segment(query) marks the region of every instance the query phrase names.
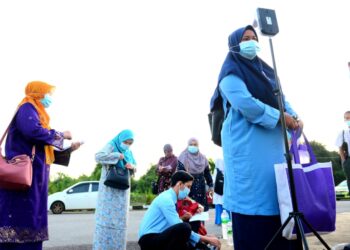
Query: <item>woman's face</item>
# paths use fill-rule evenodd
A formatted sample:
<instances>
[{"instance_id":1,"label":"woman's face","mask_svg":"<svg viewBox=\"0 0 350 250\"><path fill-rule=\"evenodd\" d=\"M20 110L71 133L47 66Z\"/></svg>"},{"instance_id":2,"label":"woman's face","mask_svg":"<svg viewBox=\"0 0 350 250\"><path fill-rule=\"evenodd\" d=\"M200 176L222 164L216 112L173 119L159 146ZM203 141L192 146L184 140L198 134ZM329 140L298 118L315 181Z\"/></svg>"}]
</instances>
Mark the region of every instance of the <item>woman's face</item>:
<instances>
[{"instance_id":1,"label":"woman's face","mask_svg":"<svg viewBox=\"0 0 350 250\"><path fill-rule=\"evenodd\" d=\"M251 30L247 29L243 34L241 41L242 42L252 40L258 41L258 39L254 32Z\"/></svg>"},{"instance_id":2,"label":"woman's face","mask_svg":"<svg viewBox=\"0 0 350 250\"><path fill-rule=\"evenodd\" d=\"M165 157L169 157L172 156L172 150L166 150L164 151Z\"/></svg>"}]
</instances>

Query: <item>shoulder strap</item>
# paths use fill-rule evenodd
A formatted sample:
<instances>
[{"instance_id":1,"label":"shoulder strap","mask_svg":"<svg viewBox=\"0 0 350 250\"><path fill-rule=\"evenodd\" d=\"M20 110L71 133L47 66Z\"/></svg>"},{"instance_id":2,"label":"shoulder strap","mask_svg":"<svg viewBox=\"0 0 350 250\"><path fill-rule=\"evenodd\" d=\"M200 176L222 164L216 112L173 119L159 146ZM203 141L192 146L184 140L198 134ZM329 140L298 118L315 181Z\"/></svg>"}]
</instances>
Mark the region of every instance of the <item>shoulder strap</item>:
<instances>
[{"instance_id":1,"label":"shoulder strap","mask_svg":"<svg viewBox=\"0 0 350 250\"><path fill-rule=\"evenodd\" d=\"M9 131L11 125L14 120L19 108L17 108L10 122L2 136L0 140L0 149L1 147L1 146L5 138ZM34 160L35 152L35 145L33 145L32 150L32 161ZM1 155L1 151L0 153Z\"/></svg>"},{"instance_id":2,"label":"shoulder strap","mask_svg":"<svg viewBox=\"0 0 350 250\"><path fill-rule=\"evenodd\" d=\"M17 113L18 109L19 108L17 108L10 122L2 136L0 140L0 148L2 144L4 140L4 139L8 133L8 132L13 121Z\"/></svg>"}]
</instances>

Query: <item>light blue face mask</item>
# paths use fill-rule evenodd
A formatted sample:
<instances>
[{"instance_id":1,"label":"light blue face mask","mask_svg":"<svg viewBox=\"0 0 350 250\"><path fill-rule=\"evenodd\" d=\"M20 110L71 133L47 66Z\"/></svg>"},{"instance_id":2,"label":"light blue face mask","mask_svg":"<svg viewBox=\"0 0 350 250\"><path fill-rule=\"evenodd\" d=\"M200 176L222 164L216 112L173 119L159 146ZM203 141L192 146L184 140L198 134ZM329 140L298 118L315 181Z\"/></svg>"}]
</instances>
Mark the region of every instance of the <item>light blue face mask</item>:
<instances>
[{"instance_id":1,"label":"light blue face mask","mask_svg":"<svg viewBox=\"0 0 350 250\"><path fill-rule=\"evenodd\" d=\"M190 146L192 145L188 146L188 150L191 154L195 154L198 153L199 150L197 146Z\"/></svg>"},{"instance_id":2,"label":"light blue face mask","mask_svg":"<svg viewBox=\"0 0 350 250\"><path fill-rule=\"evenodd\" d=\"M240 49L239 54L244 57L250 60L251 60L256 57L257 53L260 52L260 46L258 42L254 40L250 40L248 41L244 41L239 44Z\"/></svg>"},{"instance_id":3,"label":"light blue face mask","mask_svg":"<svg viewBox=\"0 0 350 250\"><path fill-rule=\"evenodd\" d=\"M129 149L130 145L124 144L126 143L121 143L120 146L121 149L124 150L124 151Z\"/></svg>"},{"instance_id":4,"label":"light blue face mask","mask_svg":"<svg viewBox=\"0 0 350 250\"><path fill-rule=\"evenodd\" d=\"M190 189L189 188L185 186L185 187L182 191L181 189L179 190L178 199L181 200L185 199L189 194L190 193Z\"/></svg>"},{"instance_id":5,"label":"light blue face mask","mask_svg":"<svg viewBox=\"0 0 350 250\"><path fill-rule=\"evenodd\" d=\"M346 121L345 122L348 127L350 127L350 120Z\"/></svg>"},{"instance_id":6,"label":"light blue face mask","mask_svg":"<svg viewBox=\"0 0 350 250\"><path fill-rule=\"evenodd\" d=\"M47 94L45 94L44 98L39 101L43 104L43 105L46 109L47 108L52 104L52 99L51 95Z\"/></svg>"}]
</instances>

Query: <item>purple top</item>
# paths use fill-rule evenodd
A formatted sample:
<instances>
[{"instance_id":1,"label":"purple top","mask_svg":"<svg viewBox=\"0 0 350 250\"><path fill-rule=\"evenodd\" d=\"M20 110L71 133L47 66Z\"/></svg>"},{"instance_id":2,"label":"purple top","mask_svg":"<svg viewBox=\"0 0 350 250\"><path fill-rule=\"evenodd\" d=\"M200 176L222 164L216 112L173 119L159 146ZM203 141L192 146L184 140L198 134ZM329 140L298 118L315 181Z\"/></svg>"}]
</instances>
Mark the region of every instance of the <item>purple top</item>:
<instances>
[{"instance_id":1,"label":"purple top","mask_svg":"<svg viewBox=\"0 0 350 250\"><path fill-rule=\"evenodd\" d=\"M38 114L33 105L29 103L25 103L19 109L13 122L10 127L6 142L5 151L8 160L17 155L22 154L30 155L34 144L36 148L36 152L33 164L33 179L31 188L24 191L19 191L0 189L0 243L10 242L15 243L35 242L39 241L48 240L48 226L47 205L49 172L49 167L45 162L45 158L44 145L52 145L62 149L63 143L63 134L52 129L46 129L41 126Z\"/></svg>"}]
</instances>

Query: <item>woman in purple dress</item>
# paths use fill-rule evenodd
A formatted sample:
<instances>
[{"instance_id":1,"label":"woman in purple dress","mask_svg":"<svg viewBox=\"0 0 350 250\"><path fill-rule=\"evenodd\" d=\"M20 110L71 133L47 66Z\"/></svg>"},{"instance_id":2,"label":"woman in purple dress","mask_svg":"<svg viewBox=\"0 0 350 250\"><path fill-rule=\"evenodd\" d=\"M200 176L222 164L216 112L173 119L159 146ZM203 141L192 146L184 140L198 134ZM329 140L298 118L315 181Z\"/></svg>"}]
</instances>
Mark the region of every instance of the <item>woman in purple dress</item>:
<instances>
[{"instance_id":1,"label":"woman in purple dress","mask_svg":"<svg viewBox=\"0 0 350 250\"><path fill-rule=\"evenodd\" d=\"M170 187L171 187L171 177L175 172L177 168L178 164L178 160L176 156L173 154L173 150L171 145L170 144L166 144L163 149L164 151L165 156L160 158L159 162L158 162L156 170L156 174L158 175L158 194L166 190Z\"/></svg>"},{"instance_id":2,"label":"woman in purple dress","mask_svg":"<svg viewBox=\"0 0 350 250\"><path fill-rule=\"evenodd\" d=\"M33 175L32 184L30 188L24 191L17 191L4 189L0 189L0 250L41 250L43 241L48 239L48 225L47 204L48 192L49 170L50 164L54 163L54 147L62 149L64 139L71 139L71 135L69 131L59 132L49 127L50 118L45 109L49 107L52 101L51 96L55 87L46 83L38 81L34 81L27 84L25 91L26 96L19 105L18 110L11 124L7 137L5 148L6 156L8 160L17 155L24 154L31 156L32 152L32 147L35 146L35 155L33 163Z\"/></svg>"}]
</instances>

